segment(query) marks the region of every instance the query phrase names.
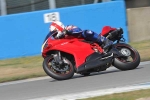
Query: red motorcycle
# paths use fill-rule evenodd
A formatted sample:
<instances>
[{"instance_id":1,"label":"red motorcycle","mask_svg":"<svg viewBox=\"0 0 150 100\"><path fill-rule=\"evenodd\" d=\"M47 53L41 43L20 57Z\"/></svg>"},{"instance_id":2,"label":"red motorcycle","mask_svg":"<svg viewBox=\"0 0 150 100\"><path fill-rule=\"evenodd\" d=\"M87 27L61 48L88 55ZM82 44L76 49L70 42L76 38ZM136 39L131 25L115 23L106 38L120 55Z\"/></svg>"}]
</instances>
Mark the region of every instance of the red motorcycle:
<instances>
[{"instance_id":1,"label":"red motorcycle","mask_svg":"<svg viewBox=\"0 0 150 100\"><path fill-rule=\"evenodd\" d=\"M43 64L43 68L46 73L46 74L55 79L59 80L63 80L68 79L73 77L74 73L80 74L86 76L90 75L90 73L95 72L104 71L112 65L117 68L121 70L130 70L134 69L139 66L140 60L140 56L137 50L132 47L128 44L124 43L123 33L117 34L119 33L113 33L109 32L113 29L111 29L106 26L101 33L101 35L102 35L115 42L114 43L109 49L108 49L104 51L101 46L98 45L98 43L92 43L94 42L84 40L82 37L78 36L65 36L65 38L61 39L53 39L52 35L45 41L42 47L42 55L44 59Z\"/></svg>"}]
</instances>

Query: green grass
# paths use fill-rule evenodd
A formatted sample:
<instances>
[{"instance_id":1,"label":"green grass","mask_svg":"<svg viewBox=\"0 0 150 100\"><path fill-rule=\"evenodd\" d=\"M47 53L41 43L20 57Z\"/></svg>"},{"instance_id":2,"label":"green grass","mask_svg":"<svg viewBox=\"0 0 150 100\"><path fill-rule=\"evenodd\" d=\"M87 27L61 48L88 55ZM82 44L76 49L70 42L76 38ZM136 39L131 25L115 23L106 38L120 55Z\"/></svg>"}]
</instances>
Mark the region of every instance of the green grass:
<instances>
[{"instance_id":1,"label":"green grass","mask_svg":"<svg viewBox=\"0 0 150 100\"><path fill-rule=\"evenodd\" d=\"M138 50L139 53L141 57L141 61L149 61L150 59L150 40L148 40L139 42L131 43L129 44L131 45Z\"/></svg>"},{"instance_id":2,"label":"green grass","mask_svg":"<svg viewBox=\"0 0 150 100\"><path fill-rule=\"evenodd\" d=\"M32 57L26 57L20 58L10 59L4 60L0 60L0 83L10 81L25 79L37 77L44 76L46 75L42 68L42 64L43 58L40 56L36 56Z\"/></svg>"},{"instance_id":3,"label":"green grass","mask_svg":"<svg viewBox=\"0 0 150 100\"><path fill-rule=\"evenodd\" d=\"M149 98L149 99L145 99L148 100L150 100L150 96L150 89L146 89L144 90L133 91L131 92L117 93L115 94L102 96L96 97L85 99L79 99L82 100L136 100L142 98Z\"/></svg>"}]
</instances>

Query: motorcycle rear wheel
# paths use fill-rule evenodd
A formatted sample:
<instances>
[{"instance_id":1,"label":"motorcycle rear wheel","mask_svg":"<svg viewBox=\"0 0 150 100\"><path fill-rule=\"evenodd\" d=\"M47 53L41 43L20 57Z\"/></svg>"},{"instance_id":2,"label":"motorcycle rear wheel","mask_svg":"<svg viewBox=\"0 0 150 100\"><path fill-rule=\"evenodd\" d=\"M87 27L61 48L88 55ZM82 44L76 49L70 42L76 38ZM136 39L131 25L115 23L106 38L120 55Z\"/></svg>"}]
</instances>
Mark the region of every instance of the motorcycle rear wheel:
<instances>
[{"instance_id":1,"label":"motorcycle rear wheel","mask_svg":"<svg viewBox=\"0 0 150 100\"><path fill-rule=\"evenodd\" d=\"M54 61L54 60L53 56L49 56L45 58L43 62L43 68L47 75L48 75L53 78L57 80L63 80L68 79L73 77L74 73L74 69L72 63L66 58L61 58L65 61L65 65L59 68L60 67L55 66Z\"/></svg>"},{"instance_id":2,"label":"motorcycle rear wheel","mask_svg":"<svg viewBox=\"0 0 150 100\"><path fill-rule=\"evenodd\" d=\"M119 50L121 52L123 53L121 54L128 56L126 57L114 58L113 65L114 66L119 69L122 70L131 70L137 68L140 62L140 56L137 50L130 46L130 45L123 43L117 43L115 46L115 48Z\"/></svg>"}]
</instances>

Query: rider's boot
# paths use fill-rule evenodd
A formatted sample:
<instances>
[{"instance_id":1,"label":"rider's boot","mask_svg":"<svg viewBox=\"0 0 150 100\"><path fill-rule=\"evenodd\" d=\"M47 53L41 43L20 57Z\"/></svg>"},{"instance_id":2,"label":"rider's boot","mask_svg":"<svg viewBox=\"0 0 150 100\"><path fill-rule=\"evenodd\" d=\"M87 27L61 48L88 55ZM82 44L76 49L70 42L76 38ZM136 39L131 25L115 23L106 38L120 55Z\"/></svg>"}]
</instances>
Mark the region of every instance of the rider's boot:
<instances>
[{"instance_id":1,"label":"rider's boot","mask_svg":"<svg viewBox=\"0 0 150 100\"><path fill-rule=\"evenodd\" d=\"M113 45L113 41L110 40L106 38L106 41L105 39L103 49L107 49L111 46Z\"/></svg>"},{"instance_id":2,"label":"rider's boot","mask_svg":"<svg viewBox=\"0 0 150 100\"><path fill-rule=\"evenodd\" d=\"M100 36L100 34L97 40L99 44L100 45L101 45L104 50L110 49L108 48L110 47L113 45L113 41L110 40L103 36Z\"/></svg>"}]
</instances>

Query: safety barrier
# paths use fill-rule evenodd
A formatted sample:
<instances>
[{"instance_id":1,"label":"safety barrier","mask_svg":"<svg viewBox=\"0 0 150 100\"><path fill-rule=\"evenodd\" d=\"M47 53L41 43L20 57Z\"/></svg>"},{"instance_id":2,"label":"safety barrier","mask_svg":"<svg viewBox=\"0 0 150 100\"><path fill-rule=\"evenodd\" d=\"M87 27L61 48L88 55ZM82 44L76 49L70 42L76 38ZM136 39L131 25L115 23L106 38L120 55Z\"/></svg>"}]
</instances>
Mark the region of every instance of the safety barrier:
<instances>
[{"instance_id":1,"label":"safety barrier","mask_svg":"<svg viewBox=\"0 0 150 100\"><path fill-rule=\"evenodd\" d=\"M78 26L82 29L90 29L98 33L100 33L101 30L103 26L108 25L112 26L113 27L121 27L123 28L125 33L124 35L127 41L128 41L128 36L126 22L126 11L124 3L124 1L113 1L111 2L101 3L78 6L62 8L50 10L45 10L32 12L16 14L9 15L3 16L0 17L0 41L1 45L0 52L0 59L12 58L28 56L39 55L41 52L41 46L45 37L47 34L49 30L49 25L51 21L55 20L59 20L63 22L66 25L72 24Z\"/></svg>"}]
</instances>

